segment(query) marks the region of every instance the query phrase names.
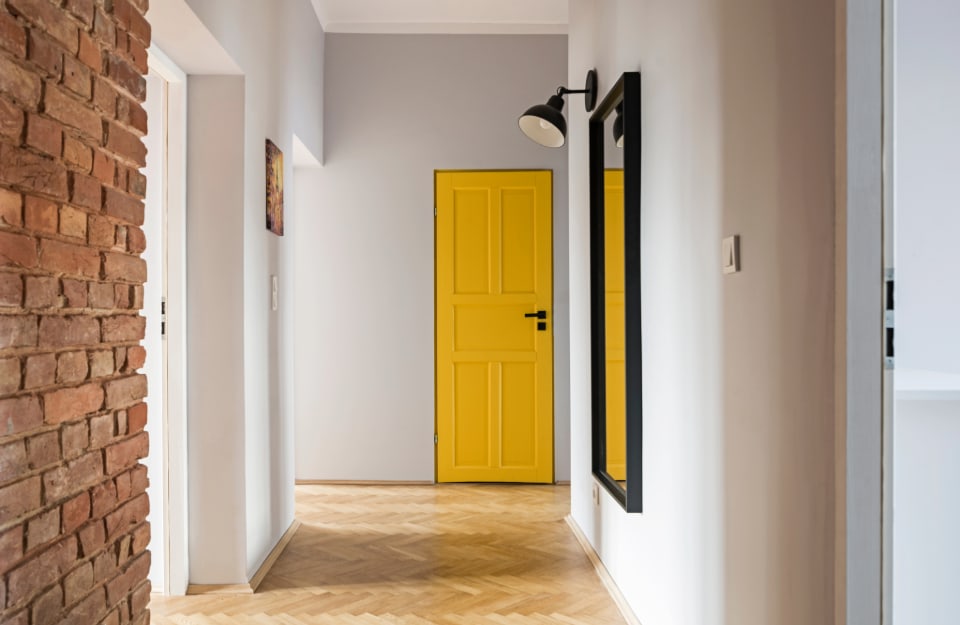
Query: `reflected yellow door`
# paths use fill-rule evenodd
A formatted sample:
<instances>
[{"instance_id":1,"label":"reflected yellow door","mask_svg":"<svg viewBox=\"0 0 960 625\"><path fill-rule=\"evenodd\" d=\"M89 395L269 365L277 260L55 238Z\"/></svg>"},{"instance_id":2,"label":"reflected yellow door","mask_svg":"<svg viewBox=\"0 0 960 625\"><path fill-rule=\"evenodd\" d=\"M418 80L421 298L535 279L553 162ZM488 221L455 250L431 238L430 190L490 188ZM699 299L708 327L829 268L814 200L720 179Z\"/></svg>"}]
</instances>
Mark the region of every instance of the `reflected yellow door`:
<instances>
[{"instance_id":1,"label":"reflected yellow door","mask_svg":"<svg viewBox=\"0 0 960 625\"><path fill-rule=\"evenodd\" d=\"M611 169L604 172L605 214L604 239L605 324L606 378L606 443L607 473L615 479L621 481L626 479L626 438L625 311L624 185L622 169Z\"/></svg>"},{"instance_id":2,"label":"reflected yellow door","mask_svg":"<svg viewBox=\"0 0 960 625\"><path fill-rule=\"evenodd\" d=\"M441 482L553 482L552 171L436 172L436 323L437 479ZM545 320L531 315L544 310Z\"/></svg>"}]
</instances>

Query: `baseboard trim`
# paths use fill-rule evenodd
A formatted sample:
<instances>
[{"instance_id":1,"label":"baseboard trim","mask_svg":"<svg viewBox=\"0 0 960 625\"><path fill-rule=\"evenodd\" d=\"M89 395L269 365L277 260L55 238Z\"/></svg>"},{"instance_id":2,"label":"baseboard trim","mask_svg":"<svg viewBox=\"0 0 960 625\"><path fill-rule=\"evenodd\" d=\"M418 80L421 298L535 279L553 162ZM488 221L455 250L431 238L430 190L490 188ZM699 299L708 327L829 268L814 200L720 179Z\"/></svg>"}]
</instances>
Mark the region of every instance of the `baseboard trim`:
<instances>
[{"instance_id":1,"label":"baseboard trim","mask_svg":"<svg viewBox=\"0 0 960 625\"><path fill-rule=\"evenodd\" d=\"M595 571L623 616L628 625L642 625L639 621L598 555L579 527L570 515L566 515L565 520L593 566Z\"/></svg>"},{"instance_id":2,"label":"baseboard trim","mask_svg":"<svg viewBox=\"0 0 960 625\"><path fill-rule=\"evenodd\" d=\"M414 481L398 480L394 481L384 480L311 480L313 479L301 480L299 479L295 481L295 485L341 485L348 486L352 485L361 486L393 486L416 485L435 485L434 481Z\"/></svg>"},{"instance_id":3,"label":"baseboard trim","mask_svg":"<svg viewBox=\"0 0 960 625\"><path fill-rule=\"evenodd\" d=\"M571 482L570 480L556 480L554 485L563 486L568 486L572 483Z\"/></svg>"},{"instance_id":4,"label":"baseboard trim","mask_svg":"<svg viewBox=\"0 0 960 625\"><path fill-rule=\"evenodd\" d=\"M261 583L300 527L302 523L295 519L276 544L248 583L242 584L189 584L186 593L188 595L217 594L222 595L254 594Z\"/></svg>"}]
</instances>

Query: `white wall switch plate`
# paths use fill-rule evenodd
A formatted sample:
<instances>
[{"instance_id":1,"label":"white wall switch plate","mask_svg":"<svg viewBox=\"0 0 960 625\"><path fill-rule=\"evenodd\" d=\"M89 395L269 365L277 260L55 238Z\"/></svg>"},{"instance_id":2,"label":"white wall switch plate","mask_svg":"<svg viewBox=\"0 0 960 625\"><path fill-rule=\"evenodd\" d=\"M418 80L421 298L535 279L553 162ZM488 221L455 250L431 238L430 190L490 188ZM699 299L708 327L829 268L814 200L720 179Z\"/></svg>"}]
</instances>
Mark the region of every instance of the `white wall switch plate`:
<instances>
[{"instance_id":1,"label":"white wall switch plate","mask_svg":"<svg viewBox=\"0 0 960 625\"><path fill-rule=\"evenodd\" d=\"M738 234L722 239L722 265L724 274L738 273L741 269L740 256L740 238Z\"/></svg>"},{"instance_id":2,"label":"white wall switch plate","mask_svg":"<svg viewBox=\"0 0 960 625\"><path fill-rule=\"evenodd\" d=\"M274 274L271 278L271 302L272 310L277 312L278 308L278 277Z\"/></svg>"}]
</instances>

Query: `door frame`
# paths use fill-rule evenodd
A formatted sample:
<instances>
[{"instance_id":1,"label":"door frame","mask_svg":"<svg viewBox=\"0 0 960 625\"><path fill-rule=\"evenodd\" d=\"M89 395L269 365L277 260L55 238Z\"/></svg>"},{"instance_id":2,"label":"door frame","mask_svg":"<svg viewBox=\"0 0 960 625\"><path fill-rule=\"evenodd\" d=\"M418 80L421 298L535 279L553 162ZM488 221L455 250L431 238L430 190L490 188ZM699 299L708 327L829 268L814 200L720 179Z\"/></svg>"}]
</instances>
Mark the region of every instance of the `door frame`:
<instances>
[{"instance_id":1,"label":"door frame","mask_svg":"<svg viewBox=\"0 0 960 625\"><path fill-rule=\"evenodd\" d=\"M165 551L164 593L168 595L185 595L188 583L189 567L189 533L187 461L187 383L186 338L186 195L187 74L155 44L148 49L148 65L167 82L167 103L166 187L163 194L166 207L165 242L165 263L166 331L165 394L161 418L164 422L162 441L152 441L152 446L161 445L165 473L164 494L165 532L162 541ZM145 311L149 316L160 311Z\"/></svg>"},{"instance_id":2,"label":"door frame","mask_svg":"<svg viewBox=\"0 0 960 625\"><path fill-rule=\"evenodd\" d=\"M439 413L437 363L438 354L437 333L437 297L438 271L437 254L438 250L437 239L438 235L437 230L437 175L443 173L522 172L549 172L551 180L551 284L551 307L555 320L556 302L556 256L554 223L556 198L555 182L557 178L555 170L548 168L496 168L450 169L443 168L434 170L433 175L434 232L433 243L434 284L433 293L434 297L433 308L434 318L433 322L434 357L433 361L434 377L434 483L440 483L438 477L438 429ZM551 449L550 460L552 464L553 483L557 483L557 468L556 445L557 430L556 371L556 343L557 327L555 321L551 338L552 369L554 373L551 392L553 399Z\"/></svg>"}]
</instances>

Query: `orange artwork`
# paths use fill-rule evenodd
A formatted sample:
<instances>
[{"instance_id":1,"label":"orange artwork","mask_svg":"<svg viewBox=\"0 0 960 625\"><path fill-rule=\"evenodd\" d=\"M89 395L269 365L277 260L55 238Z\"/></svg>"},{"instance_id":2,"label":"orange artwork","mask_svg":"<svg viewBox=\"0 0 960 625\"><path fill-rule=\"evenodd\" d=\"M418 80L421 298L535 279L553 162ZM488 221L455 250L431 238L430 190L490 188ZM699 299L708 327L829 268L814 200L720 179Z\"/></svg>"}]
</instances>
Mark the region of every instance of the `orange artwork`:
<instances>
[{"instance_id":1,"label":"orange artwork","mask_svg":"<svg viewBox=\"0 0 960 625\"><path fill-rule=\"evenodd\" d=\"M281 237L284 233L283 212L283 153L271 140L266 139L266 228Z\"/></svg>"}]
</instances>

